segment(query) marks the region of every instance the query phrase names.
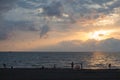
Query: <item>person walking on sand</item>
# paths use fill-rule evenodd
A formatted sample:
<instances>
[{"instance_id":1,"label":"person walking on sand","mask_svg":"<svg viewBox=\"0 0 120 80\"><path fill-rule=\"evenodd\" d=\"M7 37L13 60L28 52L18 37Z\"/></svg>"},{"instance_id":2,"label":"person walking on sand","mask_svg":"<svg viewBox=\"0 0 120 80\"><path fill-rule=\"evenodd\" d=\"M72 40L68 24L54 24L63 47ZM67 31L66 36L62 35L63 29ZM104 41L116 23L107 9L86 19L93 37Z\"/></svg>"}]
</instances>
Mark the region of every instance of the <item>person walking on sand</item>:
<instances>
[{"instance_id":1,"label":"person walking on sand","mask_svg":"<svg viewBox=\"0 0 120 80\"><path fill-rule=\"evenodd\" d=\"M72 61L71 66L72 70L74 67L74 63Z\"/></svg>"}]
</instances>

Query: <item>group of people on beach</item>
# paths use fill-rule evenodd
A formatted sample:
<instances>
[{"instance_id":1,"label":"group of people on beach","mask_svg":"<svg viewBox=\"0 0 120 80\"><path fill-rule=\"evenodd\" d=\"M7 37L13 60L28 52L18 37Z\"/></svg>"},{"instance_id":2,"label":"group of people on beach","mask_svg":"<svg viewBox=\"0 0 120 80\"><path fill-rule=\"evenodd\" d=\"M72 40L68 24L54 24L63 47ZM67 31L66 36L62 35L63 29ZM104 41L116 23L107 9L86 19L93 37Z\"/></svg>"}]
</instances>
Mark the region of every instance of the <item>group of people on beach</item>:
<instances>
[{"instance_id":1,"label":"group of people on beach","mask_svg":"<svg viewBox=\"0 0 120 80\"><path fill-rule=\"evenodd\" d=\"M80 70L78 69L83 69L83 63L80 63L80 65L75 65L75 63L73 62L71 62L71 69L75 69ZM108 69L111 69L111 66L113 65L109 64L108 65ZM3 68L7 68L6 64L3 64ZM56 69L56 64L54 64L53 68ZM43 66L40 68L44 69L46 67ZM13 69L13 66L11 66L11 69Z\"/></svg>"},{"instance_id":2,"label":"group of people on beach","mask_svg":"<svg viewBox=\"0 0 120 80\"><path fill-rule=\"evenodd\" d=\"M7 65L5 64L3 64L3 68L7 68ZM13 69L13 66L11 66L11 69Z\"/></svg>"}]
</instances>

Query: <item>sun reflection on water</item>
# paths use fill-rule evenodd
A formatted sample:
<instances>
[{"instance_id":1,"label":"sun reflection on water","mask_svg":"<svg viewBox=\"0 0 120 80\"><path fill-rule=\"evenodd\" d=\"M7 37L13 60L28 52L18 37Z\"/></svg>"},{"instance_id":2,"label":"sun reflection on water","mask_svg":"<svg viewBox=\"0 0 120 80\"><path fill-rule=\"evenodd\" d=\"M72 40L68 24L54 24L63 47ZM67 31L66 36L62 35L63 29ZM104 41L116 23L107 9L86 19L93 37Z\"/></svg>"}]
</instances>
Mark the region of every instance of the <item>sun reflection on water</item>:
<instances>
[{"instance_id":1,"label":"sun reflection on water","mask_svg":"<svg viewBox=\"0 0 120 80\"><path fill-rule=\"evenodd\" d=\"M91 69L108 69L108 64L112 64L112 67L113 69L117 66L120 66L120 65L118 65L118 63L115 57L115 56L112 55L112 53L109 53L109 55L105 53L101 52L97 52L93 53L93 54L89 62L89 65Z\"/></svg>"}]
</instances>

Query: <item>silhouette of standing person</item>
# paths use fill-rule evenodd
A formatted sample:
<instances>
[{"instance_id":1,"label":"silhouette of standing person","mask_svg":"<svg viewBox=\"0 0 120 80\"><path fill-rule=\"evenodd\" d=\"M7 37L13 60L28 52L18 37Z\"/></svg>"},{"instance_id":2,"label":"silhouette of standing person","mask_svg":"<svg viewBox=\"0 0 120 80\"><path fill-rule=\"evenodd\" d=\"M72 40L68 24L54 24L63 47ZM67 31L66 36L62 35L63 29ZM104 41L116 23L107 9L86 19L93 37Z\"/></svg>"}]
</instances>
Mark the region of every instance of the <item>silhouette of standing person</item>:
<instances>
[{"instance_id":1,"label":"silhouette of standing person","mask_svg":"<svg viewBox=\"0 0 120 80\"><path fill-rule=\"evenodd\" d=\"M111 64L108 64L108 68L111 69Z\"/></svg>"},{"instance_id":2,"label":"silhouette of standing person","mask_svg":"<svg viewBox=\"0 0 120 80\"><path fill-rule=\"evenodd\" d=\"M44 69L46 67L42 66L41 69Z\"/></svg>"},{"instance_id":3,"label":"silhouette of standing person","mask_svg":"<svg viewBox=\"0 0 120 80\"><path fill-rule=\"evenodd\" d=\"M83 69L83 63L80 63L80 68Z\"/></svg>"},{"instance_id":4,"label":"silhouette of standing person","mask_svg":"<svg viewBox=\"0 0 120 80\"><path fill-rule=\"evenodd\" d=\"M6 64L3 64L3 67L6 68Z\"/></svg>"},{"instance_id":5,"label":"silhouette of standing person","mask_svg":"<svg viewBox=\"0 0 120 80\"><path fill-rule=\"evenodd\" d=\"M74 67L74 63L72 61L71 66L72 70Z\"/></svg>"},{"instance_id":6,"label":"silhouette of standing person","mask_svg":"<svg viewBox=\"0 0 120 80\"><path fill-rule=\"evenodd\" d=\"M11 69L13 69L13 66L11 66Z\"/></svg>"},{"instance_id":7,"label":"silhouette of standing person","mask_svg":"<svg viewBox=\"0 0 120 80\"><path fill-rule=\"evenodd\" d=\"M56 69L56 65L55 63L53 68Z\"/></svg>"}]
</instances>

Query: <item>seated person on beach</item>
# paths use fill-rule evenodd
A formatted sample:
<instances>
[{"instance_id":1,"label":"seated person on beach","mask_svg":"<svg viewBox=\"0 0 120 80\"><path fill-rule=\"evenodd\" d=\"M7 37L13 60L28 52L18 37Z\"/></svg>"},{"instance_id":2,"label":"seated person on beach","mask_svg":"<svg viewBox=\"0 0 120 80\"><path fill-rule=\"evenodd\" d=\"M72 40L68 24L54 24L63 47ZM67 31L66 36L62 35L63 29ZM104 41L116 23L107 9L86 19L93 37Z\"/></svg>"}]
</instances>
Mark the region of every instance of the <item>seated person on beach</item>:
<instances>
[{"instance_id":1,"label":"seated person on beach","mask_svg":"<svg viewBox=\"0 0 120 80\"><path fill-rule=\"evenodd\" d=\"M80 66L78 65L76 65L75 68L76 70L80 70Z\"/></svg>"}]
</instances>

